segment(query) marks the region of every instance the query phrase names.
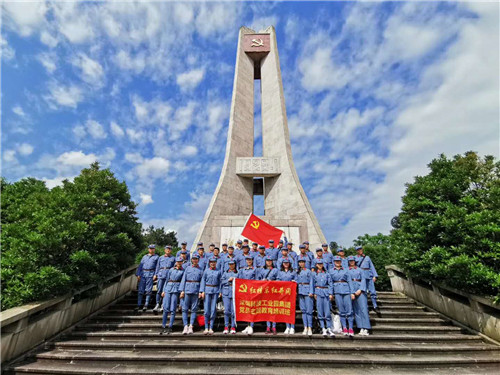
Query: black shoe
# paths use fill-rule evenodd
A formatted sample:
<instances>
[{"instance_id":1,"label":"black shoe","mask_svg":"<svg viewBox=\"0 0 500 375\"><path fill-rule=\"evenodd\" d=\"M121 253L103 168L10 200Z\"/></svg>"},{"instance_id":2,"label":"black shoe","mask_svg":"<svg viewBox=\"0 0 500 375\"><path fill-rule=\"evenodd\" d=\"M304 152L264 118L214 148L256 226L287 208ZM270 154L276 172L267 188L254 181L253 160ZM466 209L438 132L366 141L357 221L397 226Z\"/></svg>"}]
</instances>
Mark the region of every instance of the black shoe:
<instances>
[{"instance_id":1,"label":"black shoe","mask_svg":"<svg viewBox=\"0 0 500 375\"><path fill-rule=\"evenodd\" d=\"M163 330L159 332L160 335L167 334L169 333L167 328L163 328Z\"/></svg>"},{"instance_id":2,"label":"black shoe","mask_svg":"<svg viewBox=\"0 0 500 375\"><path fill-rule=\"evenodd\" d=\"M146 312L147 310L147 306L145 306L142 308L142 312Z\"/></svg>"},{"instance_id":3,"label":"black shoe","mask_svg":"<svg viewBox=\"0 0 500 375\"><path fill-rule=\"evenodd\" d=\"M133 311L136 312L138 312L140 308L138 305L137 307L135 307Z\"/></svg>"},{"instance_id":4,"label":"black shoe","mask_svg":"<svg viewBox=\"0 0 500 375\"><path fill-rule=\"evenodd\" d=\"M168 327L166 330L167 335L168 334L171 334L172 332L172 327Z\"/></svg>"},{"instance_id":5,"label":"black shoe","mask_svg":"<svg viewBox=\"0 0 500 375\"><path fill-rule=\"evenodd\" d=\"M381 317L379 316L381 316L381 312L379 307L378 306L373 310L376 312L377 316Z\"/></svg>"}]
</instances>

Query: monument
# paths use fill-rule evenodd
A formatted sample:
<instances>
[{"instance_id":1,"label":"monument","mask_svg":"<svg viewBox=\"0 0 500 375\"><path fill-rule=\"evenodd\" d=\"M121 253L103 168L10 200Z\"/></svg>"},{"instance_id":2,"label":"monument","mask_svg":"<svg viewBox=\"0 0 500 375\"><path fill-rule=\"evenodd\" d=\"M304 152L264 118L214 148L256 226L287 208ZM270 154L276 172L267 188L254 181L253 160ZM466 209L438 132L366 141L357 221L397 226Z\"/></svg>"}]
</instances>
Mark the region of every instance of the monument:
<instances>
[{"instance_id":1,"label":"monument","mask_svg":"<svg viewBox=\"0 0 500 375\"><path fill-rule=\"evenodd\" d=\"M293 162L275 30L271 25L265 30L258 32L245 27L240 28L239 35L226 151L224 163L219 181L193 245L193 251L198 242L208 243L215 242L232 244L241 237L241 232L249 214L253 212L254 200L255 195L264 195L264 216L260 216L265 221L283 230L288 240L296 244L308 240L312 249L319 246L326 241L301 184ZM261 80L262 157L254 157L254 80Z\"/></svg>"}]
</instances>

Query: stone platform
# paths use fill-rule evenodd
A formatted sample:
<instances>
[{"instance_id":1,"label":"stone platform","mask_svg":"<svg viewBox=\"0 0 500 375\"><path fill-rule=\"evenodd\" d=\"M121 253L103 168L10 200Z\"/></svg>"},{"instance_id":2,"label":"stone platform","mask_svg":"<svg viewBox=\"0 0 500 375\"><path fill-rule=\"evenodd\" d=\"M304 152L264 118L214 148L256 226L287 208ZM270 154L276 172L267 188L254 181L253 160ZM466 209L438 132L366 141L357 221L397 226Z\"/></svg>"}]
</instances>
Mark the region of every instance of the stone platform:
<instances>
[{"instance_id":1,"label":"stone platform","mask_svg":"<svg viewBox=\"0 0 500 375\"><path fill-rule=\"evenodd\" d=\"M150 309L145 313L134 313L135 295L131 293L76 327L73 331L50 343L27 359L12 365L6 371L10 374L205 374L357 374L361 372L373 374L417 373L422 374L498 374L500 369L500 347L483 341L480 336L467 333L401 294L386 292L379 295L381 317L371 314L374 335L366 337L356 336L352 339L338 335L334 338L324 338L317 333L311 338L301 335L302 327L300 313L297 313L296 335L283 335L284 325L278 324L278 336L264 335L264 324L257 322L254 335L248 336L239 333L245 327L240 325L237 335L222 335L223 319L219 312L216 324L216 333L212 336L205 336L199 328L193 335L183 336L180 315L176 318L173 335L159 335L161 328L161 315L154 315Z\"/></svg>"}]
</instances>

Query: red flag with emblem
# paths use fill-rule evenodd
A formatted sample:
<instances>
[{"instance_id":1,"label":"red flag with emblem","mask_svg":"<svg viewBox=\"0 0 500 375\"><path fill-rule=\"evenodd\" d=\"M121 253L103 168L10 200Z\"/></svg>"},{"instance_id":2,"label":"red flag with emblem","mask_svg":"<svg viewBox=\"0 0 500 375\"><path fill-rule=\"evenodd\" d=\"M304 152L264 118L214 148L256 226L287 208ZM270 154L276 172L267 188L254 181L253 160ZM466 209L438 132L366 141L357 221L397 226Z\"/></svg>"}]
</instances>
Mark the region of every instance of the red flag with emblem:
<instances>
[{"instance_id":1,"label":"red flag with emblem","mask_svg":"<svg viewBox=\"0 0 500 375\"><path fill-rule=\"evenodd\" d=\"M267 223L255 215L251 214L242 232L242 235L252 241L266 246L269 240L273 240L277 244L279 241L283 232L283 231Z\"/></svg>"}]
</instances>

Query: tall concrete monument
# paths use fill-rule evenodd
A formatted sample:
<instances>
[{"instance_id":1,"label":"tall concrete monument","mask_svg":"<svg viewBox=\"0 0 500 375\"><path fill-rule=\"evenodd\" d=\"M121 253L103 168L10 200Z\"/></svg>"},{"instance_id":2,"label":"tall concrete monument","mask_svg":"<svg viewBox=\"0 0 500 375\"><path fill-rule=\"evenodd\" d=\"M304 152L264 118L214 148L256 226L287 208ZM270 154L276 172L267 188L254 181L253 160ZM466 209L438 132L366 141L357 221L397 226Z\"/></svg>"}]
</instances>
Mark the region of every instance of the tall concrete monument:
<instances>
[{"instance_id":1,"label":"tall concrete monument","mask_svg":"<svg viewBox=\"0 0 500 375\"><path fill-rule=\"evenodd\" d=\"M227 144L224 164L218 184L197 235L193 248L200 242L233 243L240 238L243 227L249 214L253 212L253 200L256 195L264 195L264 215L262 219L284 231L289 241L297 243L308 240L313 249L326 241L300 182L293 162L275 30L272 26L258 33L246 27L241 27L239 34ZM254 80L261 79L262 157L254 157Z\"/></svg>"}]
</instances>

